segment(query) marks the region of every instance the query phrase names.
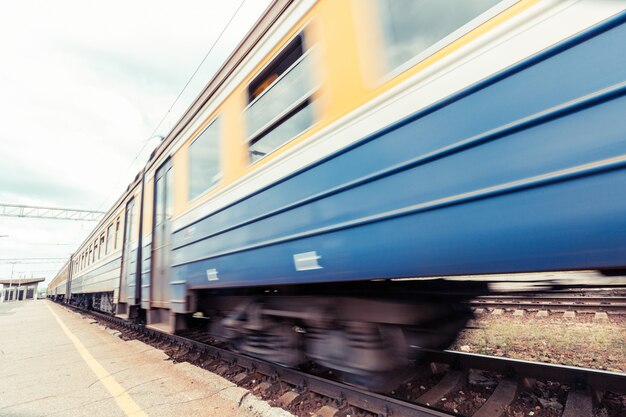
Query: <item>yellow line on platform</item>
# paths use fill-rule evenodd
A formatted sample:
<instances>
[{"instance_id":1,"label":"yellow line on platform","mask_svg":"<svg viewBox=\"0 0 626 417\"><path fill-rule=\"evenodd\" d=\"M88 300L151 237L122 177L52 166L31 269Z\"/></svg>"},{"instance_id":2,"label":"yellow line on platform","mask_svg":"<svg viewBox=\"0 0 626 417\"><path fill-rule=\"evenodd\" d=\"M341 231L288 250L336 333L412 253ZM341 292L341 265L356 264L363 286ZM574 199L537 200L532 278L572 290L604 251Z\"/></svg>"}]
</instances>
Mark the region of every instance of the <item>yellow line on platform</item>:
<instances>
[{"instance_id":1,"label":"yellow line on platform","mask_svg":"<svg viewBox=\"0 0 626 417\"><path fill-rule=\"evenodd\" d=\"M83 344L69 329L60 318L52 309L46 301L46 305L59 324L64 332L72 342L86 363L96 375L99 380L109 392L115 400L120 408L127 416L140 417L148 417L146 413L141 408L107 370L97 361Z\"/></svg>"}]
</instances>

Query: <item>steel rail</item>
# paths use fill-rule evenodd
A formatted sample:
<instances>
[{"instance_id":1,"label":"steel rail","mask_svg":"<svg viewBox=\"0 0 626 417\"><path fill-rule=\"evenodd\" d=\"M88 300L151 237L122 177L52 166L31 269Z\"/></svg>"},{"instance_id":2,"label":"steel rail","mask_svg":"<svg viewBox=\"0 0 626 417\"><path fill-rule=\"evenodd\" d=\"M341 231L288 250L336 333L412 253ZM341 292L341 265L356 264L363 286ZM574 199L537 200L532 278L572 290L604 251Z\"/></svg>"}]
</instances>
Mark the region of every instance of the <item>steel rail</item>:
<instances>
[{"instance_id":1,"label":"steel rail","mask_svg":"<svg viewBox=\"0 0 626 417\"><path fill-rule=\"evenodd\" d=\"M468 302L471 306L487 308L488 307L530 309L568 310L605 311L618 311L626 313L626 297L620 296L593 297L577 296L488 296L476 298Z\"/></svg>"},{"instance_id":2,"label":"steel rail","mask_svg":"<svg viewBox=\"0 0 626 417\"><path fill-rule=\"evenodd\" d=\"M293 369L284 367L259 359L240 354L202 342L166 333L138 324L131 324L122 319L103 313L92 311L86 311L71 305L62 304L83 313L88 314L115 325L139 332L157 340L171 340L190 349L195 349L214 358L224 361L232 366L238 366L248 370L258 372L270 378L282 381L294 386L300 390L312 392L335 400L336 405L352 406L381 416L426 417L454 417L460 415L431 408L427 406L404 401L368 391Z\"/></svg>"},{"instance_id":3,"label":"steel rail","mask_svg":"<svg viewBox=\"0 0 626 417\"><path fill-rule=\"evenodd\" d=\"M561 301L570 302L594 302L607 304L616 303L626 303L626 296L584 296L562 295L551 295L547 296L543 295L531 295L529 296L484 296L474 299L477 301L503 301L503 302L520 300L536 302L563 302Z\"/></svg>"},{"instance_id":4,"label":"steel rail","mask_svg":"<svg viewBox=\"0 0 626 417\"><path fill-rule=\"evenodd\" d=\"M590 388L600 391L626 387L626 374L600 370L563 365L538 362L453 351L422 350L425 359L433 362L447 364L456 369L468 370L477 369L502 373L511 377L517 377L556 381L566 384L573 385L581 389Z\"/></svg>"},{"instance_id":5,"label":"steel rail","mask_svg":"<svg viewBox=\"0 0 626 417\"><path fill-rule=\"evenodd\" d=\"M96 311L87 311L68 304L62 304L84 314L90 315L119 328L123 328L144 336L154 342L173 342L179 345L195 351L235 367L239 367L249 372L256 372L266 376L272 381L281 381L293 386L301 393L311 392L332 399L337 408L355 407L382 417L402 416L407 417L442 417L459 416L457 414L436 409L423 405L371 392L338 382L297 370L280 366L266 361L228 350L197 340L178 335L173 335L149 328L141 324L134 324L120 318ZM619 390L626 386L626 374L578 367L527 361L460 352L419 349L427 362L448 365L451 370L468 371L472 369L501 373L507 378L520 380L525 379L548 380L570 385L579 390L606 391Z\"/></svg>"}]
</instances>

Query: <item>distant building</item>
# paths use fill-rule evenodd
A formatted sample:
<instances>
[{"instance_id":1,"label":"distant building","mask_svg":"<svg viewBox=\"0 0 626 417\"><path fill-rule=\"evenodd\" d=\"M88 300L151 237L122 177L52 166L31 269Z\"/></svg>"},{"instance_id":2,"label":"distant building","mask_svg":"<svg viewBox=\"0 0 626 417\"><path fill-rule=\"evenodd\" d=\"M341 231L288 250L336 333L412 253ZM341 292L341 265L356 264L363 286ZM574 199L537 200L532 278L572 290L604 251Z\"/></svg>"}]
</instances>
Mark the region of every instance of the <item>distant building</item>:
<instances>
[{"instance_id":1,"label":"distant building","mask_svg":"<svg viewBox=\"0 0 626 417\"><path fill-rule=\"evenodd\" d=\"M14 301L33 300L37 298L37 288L39 283L45 281L45 278L26 278L22 279L0 279L0 302Z\"/></svg>"}]
</instances>

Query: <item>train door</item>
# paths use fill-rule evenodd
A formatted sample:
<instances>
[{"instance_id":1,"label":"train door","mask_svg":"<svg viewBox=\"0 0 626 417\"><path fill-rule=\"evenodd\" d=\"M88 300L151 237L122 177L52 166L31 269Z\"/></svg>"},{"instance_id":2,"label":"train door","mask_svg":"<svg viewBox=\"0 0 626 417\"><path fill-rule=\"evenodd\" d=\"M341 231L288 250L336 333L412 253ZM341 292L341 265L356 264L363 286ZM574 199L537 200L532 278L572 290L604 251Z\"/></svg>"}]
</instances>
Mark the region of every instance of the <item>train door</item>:
<instances>
[{"instance_id":1,"label":"train door","mask_svg":"<svg viewBox=\"0 0 626 417\"><path fill-rule=\"evenodd\" d=\"M159 308L170 308L170 270L169 266L170 262L171 230L172 206L172 168L171 161L167 160L156 172L155 179L153 231L152 249L151 306ZM162 317L159 321L163 321Z\"/></svg>"},{"instance_id":2,"label":"train door","mask_svg":"<svg viewBox=\"0 0 626 417\"><path fill-rule=\"evenodd\" d=\"M124 226L121 273L120 276L119 295L118 299L120 303L126 303L130 302L135 305L134 299L135 293L128 294L128 285L134 285L133 264L137 261L134 260L132 255L134 251L132 235L134 220L135 222L135 200L131 199L126 206ZM118 310L118 314L126 314L129 312L121 310Z\"/></svg>"}]
</instances>

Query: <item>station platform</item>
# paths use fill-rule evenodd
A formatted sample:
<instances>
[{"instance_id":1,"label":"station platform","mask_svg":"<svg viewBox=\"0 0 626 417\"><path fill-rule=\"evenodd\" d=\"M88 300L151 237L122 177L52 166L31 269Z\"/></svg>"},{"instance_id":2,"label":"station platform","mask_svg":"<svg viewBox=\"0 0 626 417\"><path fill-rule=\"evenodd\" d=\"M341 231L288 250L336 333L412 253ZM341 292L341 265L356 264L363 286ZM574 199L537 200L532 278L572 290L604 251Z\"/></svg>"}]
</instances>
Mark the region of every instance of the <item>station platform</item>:
<instances>
[{"instance_id":1,"label":"station platform","mask_svg":"<svg viewBox=\"0 0 626 417\"><path fill-rule=\"evenodd\" d=\"M124 341L91 319L46 300L0 303L0 417L68 416L84 417L149 416L182 416L249 417L261 415L258 399L254 398L255 407L243 406L245 390L216 375L187 363L174 363L161 351L138 341Z\"/></svg>"}]
</instances>

